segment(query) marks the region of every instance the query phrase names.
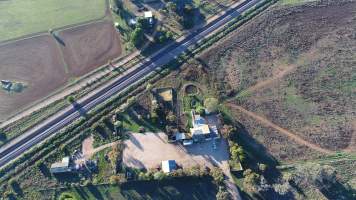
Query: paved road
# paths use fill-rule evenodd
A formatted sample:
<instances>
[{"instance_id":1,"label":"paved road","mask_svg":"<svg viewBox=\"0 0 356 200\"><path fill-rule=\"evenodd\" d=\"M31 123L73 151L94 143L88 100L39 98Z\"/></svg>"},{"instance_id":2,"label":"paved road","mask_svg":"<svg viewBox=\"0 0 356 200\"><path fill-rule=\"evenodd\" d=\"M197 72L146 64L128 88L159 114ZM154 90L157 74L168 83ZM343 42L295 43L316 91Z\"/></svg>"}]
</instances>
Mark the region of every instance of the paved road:
<instances>
[{"instance_id":1,"label":"paved road","mask_svg":"<svg viewBox=\"0 0 356 200\"><path fill-rule=\"evenodd\" d=\"M262 1L263 0L249 0L230 10L198 31L188 36L183 40L172 45L165 51L161 52L145 62L126 76L110 84L98 91L89 94L89 95L78 101L81 107L81 111L87 111L108 99L112 96L124 90L134 83L138 81L157 68L167 63L196 43L206 37L211 33L222 27L241 13ZM56 132L80 117L81 115L79 111L73 107L69 107L52 117L15 139L10 143L1 147L0 150L0 167L4 166L12 160L19 156L27 150L43 141L51 136Z\"/></svg>"}]
</instances>

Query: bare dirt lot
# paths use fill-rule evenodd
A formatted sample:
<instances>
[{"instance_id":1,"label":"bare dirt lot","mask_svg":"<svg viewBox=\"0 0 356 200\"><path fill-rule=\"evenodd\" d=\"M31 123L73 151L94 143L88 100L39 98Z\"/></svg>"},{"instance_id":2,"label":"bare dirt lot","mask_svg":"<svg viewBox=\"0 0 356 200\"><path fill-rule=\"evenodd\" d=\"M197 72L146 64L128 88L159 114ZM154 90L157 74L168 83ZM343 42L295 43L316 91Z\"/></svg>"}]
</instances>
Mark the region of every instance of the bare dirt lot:
<instances>
[{"instance_id":1,"label":"bare dirt lot","mask_svg":"<svg viewBox=\"0 0 356 200\"><path fill-rule=\"evenodd\" d=\"M60 56L59 51L52 37L48 36L41 36L33 38L19 41L0 46L0 79L23 82L28 86L20 93L8 93L1 89L0 90L0 119L4 118L8 115L12 113L17 109L41 98L49 94L61 85L65 84L69 76L65 74L62 60Z\"/></svg>"},{"instance_id":2,"label":"bare dirt lot","mask_svg":"<svg viewBox=\"0 0 356 200\"><path fill-rule=\"evenodd\" d=\"M106 21L86 25L64 30L57 35L58 40L49 35L44 35L28 39L20 40L5 44L0 47L0 80L8 80L22 82L27 86L21 93L9 93L0 89L0 120L3 120L14 114L20 110L49 95L67 84L69 80L86 74L101 65L107 63L109 59L117 57L121 54L120 38L111 22Z\"/></svg>"},{"instance_id":3,"label":"bare dirt lot","mask_svg":"<svg viewBox=\"0 0 356 200\"><path fill-rule=\"evenodd\" d=\"M89 72L94 69L98 66L105 64L110 59L116 58L121 52L120 38L115 29L110 21L104 21L79 27L75 29L70 29L64 30L59 33L59 37L64 44L60 45L63 52L63 56L69 68L69 73L73 76L80 76Z\"/></svg>"},{"instance_id":4,"label":"bare dirt lot","mask_svg":"<svg viewBox=\"0 0 356 200\"><path fill-rule=\"evenodd\" d=\"M212 141L210 141L185 147L181 145L171 144L167 143L166 135L163 133L151 133L141 134L137 133L130 136L130 139L125 142L125 147L123 155L123 161L126 166L140 168L155 168L159 166L163 160L176 160L177 164L186 167L190 167L200 165L210 167L218 165L219 166L225 165L228 159L227 144L224 140L216 140L217 148L215 151L213 147Z\"/></svg>"}]
</instances>

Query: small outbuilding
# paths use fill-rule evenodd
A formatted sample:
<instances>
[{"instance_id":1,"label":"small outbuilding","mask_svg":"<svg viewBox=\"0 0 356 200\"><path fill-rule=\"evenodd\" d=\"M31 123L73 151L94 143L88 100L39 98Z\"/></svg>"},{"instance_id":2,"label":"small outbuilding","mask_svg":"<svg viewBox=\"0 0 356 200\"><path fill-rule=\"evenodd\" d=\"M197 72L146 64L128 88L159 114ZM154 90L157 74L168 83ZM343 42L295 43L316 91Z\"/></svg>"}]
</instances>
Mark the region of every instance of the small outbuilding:
<instances>
[{"instance_id":1,"label":"small outbuilding","mask_svg":"<svg viewBox=\"0 0 356 200\"><path fill-rule=\"evenodd\" d=\"M144 12L144 18L148 18L148 19L153 17L153 15L152 11L148 11Z\"/></svg>"},{"instance_id":2,"label":"small outbuilding","mask_svg":"<svg viewBox=\"0 0 356 200\"><path fill-rule=\"evenodd\" d=\"M60 173L71 172L70 163L70 158L68 157L64 157L61 162L57 162L52 164L50 168L50 172L54 174L56 173Z\"/></svg>"},{"instance_id":3,"label":"small outbuilding","mask_svg":"<svg viewBox=\"0 0 356 200\"><path fill-rule=\"evenodd\" d=\"M167 161L162 161L162 171L166 173L169 173L176 169L177 165L176 167L176 163L175 160L165 160Z\"/></svg>"}]
</instances>

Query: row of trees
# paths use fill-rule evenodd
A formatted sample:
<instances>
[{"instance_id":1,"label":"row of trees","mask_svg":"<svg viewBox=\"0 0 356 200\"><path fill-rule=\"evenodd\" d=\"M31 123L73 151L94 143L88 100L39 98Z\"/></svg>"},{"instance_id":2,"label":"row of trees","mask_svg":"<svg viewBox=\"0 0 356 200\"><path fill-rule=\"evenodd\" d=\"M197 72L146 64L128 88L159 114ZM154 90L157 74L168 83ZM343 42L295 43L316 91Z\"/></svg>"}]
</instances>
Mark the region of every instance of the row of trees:
<instances>
[{"instance_id":1,"label":"row of trees","mask_svg":"<svg viewBox=\"0 0 356 200\"><path fill-rule=\"evenodd\" d=\"M177 20L183 27L183 28L188 29L192 28L194 25L194 11L195 9L192 4L187 2L188 1L168 1L167 5L166 3L166 8L163 10L162 11L170 15L173 15Z\"/></svg>"},{"instance_id":2,"label":"row of trees","mask_svg":"<svg viewBox=\"0 0 356 200\"><path fill-rule=\"evenodd\" d=\"M110 161L113 170L113 174L116 174L118 172L119 164L121 160L122 155L123 147L122 143L118 143L118 144L113 146L111 151L108 153L108 157Z\"/></svg>"}]
</instances>

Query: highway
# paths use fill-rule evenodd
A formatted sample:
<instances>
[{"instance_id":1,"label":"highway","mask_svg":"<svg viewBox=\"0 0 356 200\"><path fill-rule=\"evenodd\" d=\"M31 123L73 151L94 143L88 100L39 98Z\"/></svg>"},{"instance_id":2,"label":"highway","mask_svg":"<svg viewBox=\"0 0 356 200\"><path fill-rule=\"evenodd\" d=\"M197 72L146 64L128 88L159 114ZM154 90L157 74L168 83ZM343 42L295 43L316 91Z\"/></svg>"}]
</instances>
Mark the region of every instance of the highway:
<instances>
[{"instance_id":1,"label":"highway","mask_svg":"<svg viewBox=\"0 0 356 200\"><path fill-rule=\"evenodd\" d=\"M214 31L222 27L245 11L263 0L250 0L242 3L235 8L231 9L214 21L208 24L203 28L191 34L181 41L170 46L164 51L147 60L130 73L114 82L107 85L99 90L89 94L78 101L81 108L81 112L88 111L118 93L123 91L131 85L137 82L156 69L167 63L188 49L187 48L195 44L205 38ZM68 125L81 116L80 112L72 106L69 107L58 113L29 130L0 148L0 168L21 155L32 147L42 142L55 134L59 130Z\"/></svg>"}]
</instances>

